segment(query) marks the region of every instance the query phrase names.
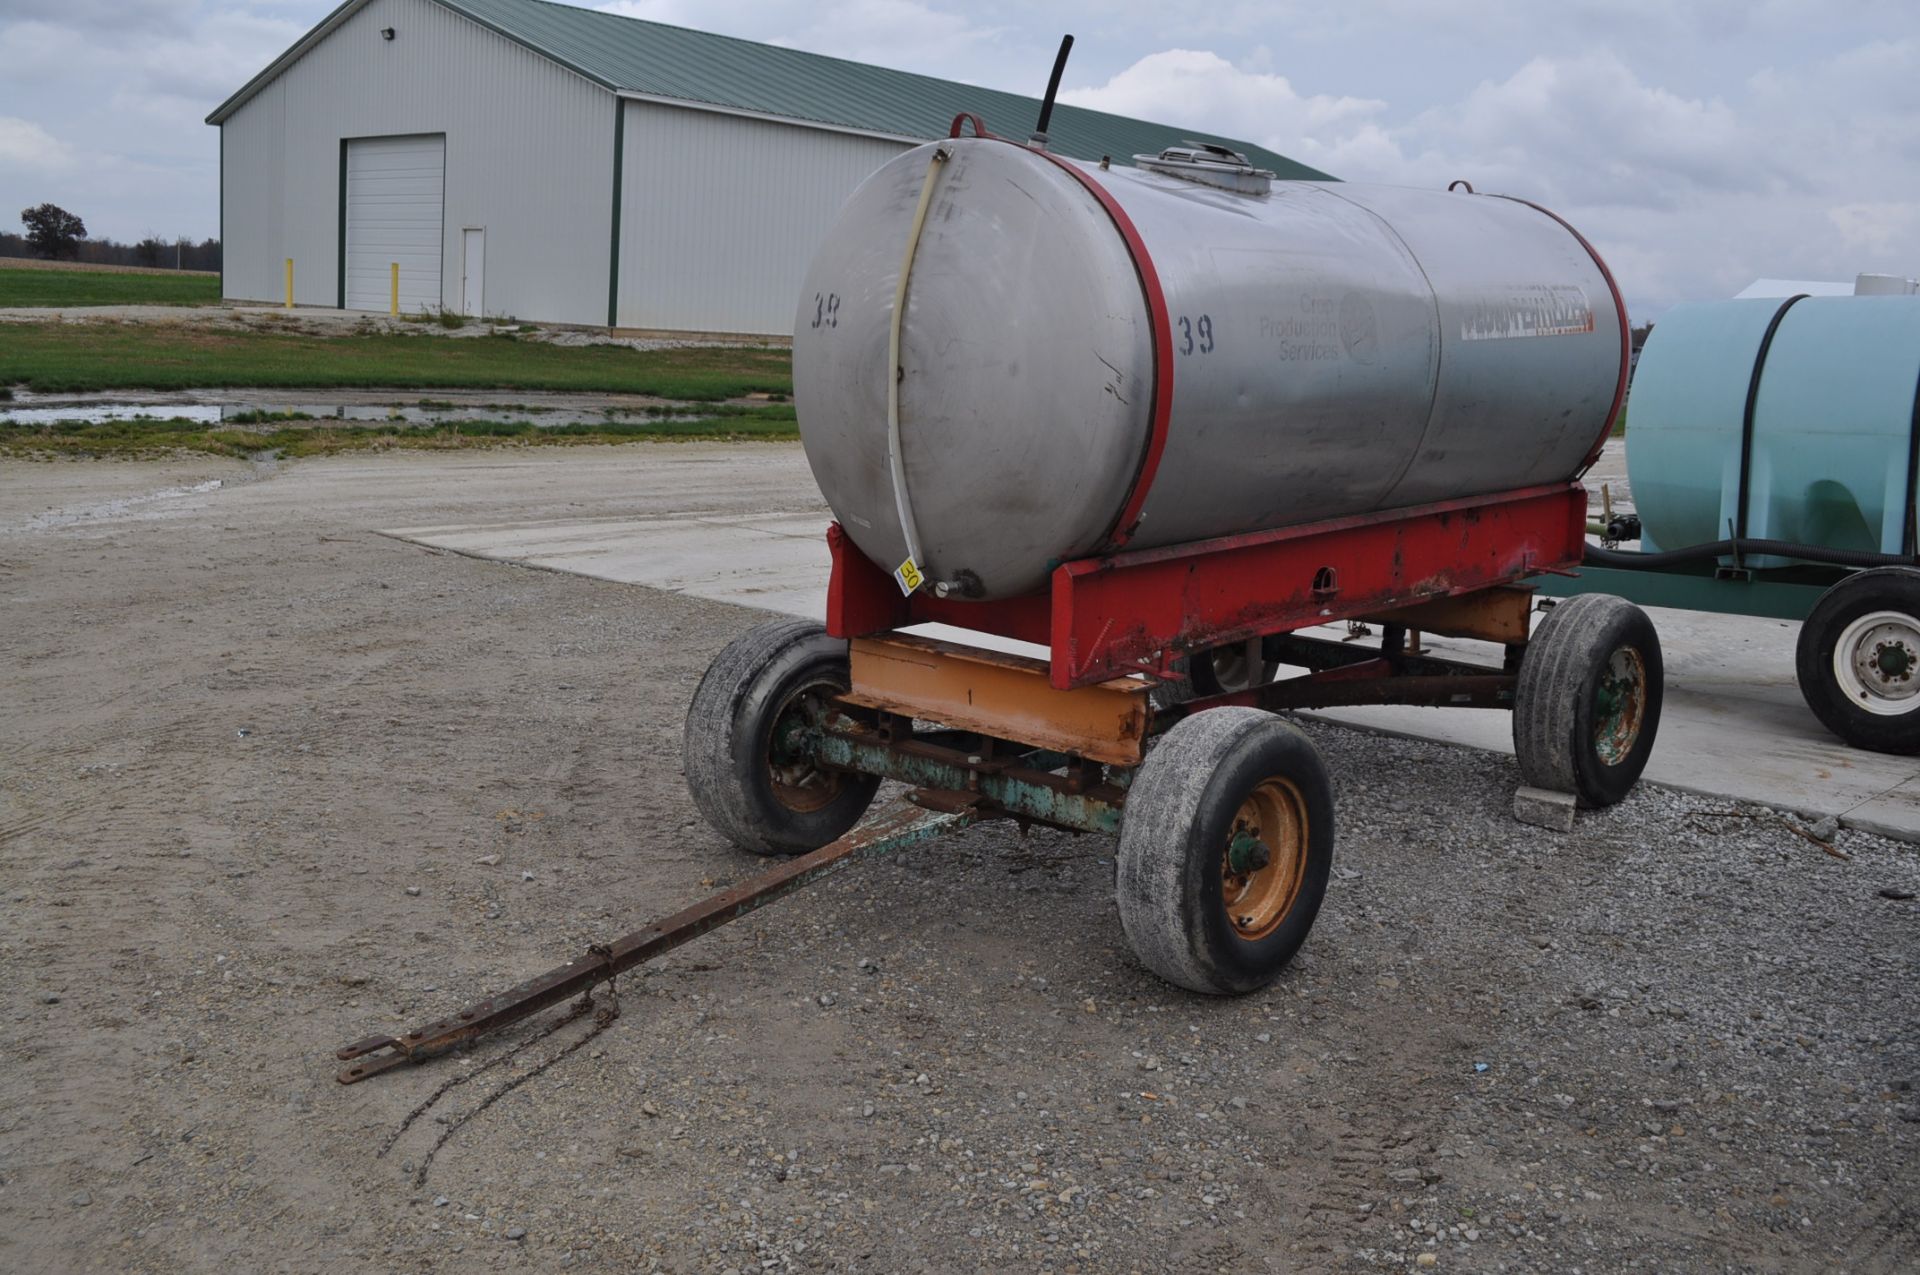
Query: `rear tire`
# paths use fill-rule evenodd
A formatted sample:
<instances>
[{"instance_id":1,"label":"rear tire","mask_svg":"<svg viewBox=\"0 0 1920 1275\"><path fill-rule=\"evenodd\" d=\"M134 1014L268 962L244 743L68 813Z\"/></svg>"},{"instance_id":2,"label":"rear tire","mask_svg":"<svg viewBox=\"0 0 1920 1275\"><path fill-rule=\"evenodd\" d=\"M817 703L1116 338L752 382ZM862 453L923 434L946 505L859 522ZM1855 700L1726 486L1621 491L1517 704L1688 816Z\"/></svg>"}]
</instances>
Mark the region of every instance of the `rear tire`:
<instances>
[{"instance_id":1,"label":"rear tire","mask_svg":"<svg viewBox=\"0 0 1920 1275\"><path fill-rule=\"evenodd\" d=\"M684 773L695 805L709 824L741 850L779 857L809 851L832 842L854 826L871 802L880 780L876 777L815 768L808 759L808 715L818 716L826 699L849 688L848 643L829 637L818 623L793 618L760 625L735 640L716 657L695 692L687 714L683 743Z\"/></svg>"},{"instance_id":2,"label":"rear tire","mask_svg":"<svg viewBox=\"0 0 1920 1275\"><path fill-rule=\"evenodd\" d=\"M1173 984L1207 994L1246 994L1272 982L1303 945L1323 900L1332 864L1334 817L1331 783L1315 747L1298 729L1262 710L1221 707L1181 720L1148 755L1130 789L1120 838L1116 892L1121 921L1131 946L1144 966Z\"/></svg>"},{"instance_id":3,"label":"rear tire","mask_svg":"<svg viewBox=\"0 0 1920 1275\"><path fill-rule=\"evenodd\" d=\"M1804 700L1822 724L1851 746L1901 756L1920 753L1920 572L1899 566L1860 571L1824 592L1803 624L1796 650L1796 675Z\"/></svg>"},{"instance_id":4,"label":"rear tire","mask_svg":"<svg viewBox=\"0 0 1920 1275\"><path fill-rule=\"evenodd\" d=\"M1657 734L1663 695L1663 662L1657 634L1648 616L1635 605L1612 595L1583 594L1561 602L1542 619L1528 644L1519 671L1513 711L1513 740L1522 775L1529 786L1573 794L1582 808L1608 807L1625 797L1644 771Z\"/></svg>"}]
</instances>

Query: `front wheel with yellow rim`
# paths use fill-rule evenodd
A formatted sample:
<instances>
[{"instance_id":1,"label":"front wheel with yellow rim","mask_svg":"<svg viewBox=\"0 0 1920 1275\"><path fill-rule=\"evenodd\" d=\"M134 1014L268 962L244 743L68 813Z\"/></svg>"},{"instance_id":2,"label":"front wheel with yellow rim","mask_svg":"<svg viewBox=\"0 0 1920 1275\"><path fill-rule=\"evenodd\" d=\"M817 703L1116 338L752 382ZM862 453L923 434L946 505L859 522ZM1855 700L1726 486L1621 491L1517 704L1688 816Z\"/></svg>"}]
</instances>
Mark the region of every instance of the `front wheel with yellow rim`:
<instances>
[{"instance_id":1,"label":"front wheel with yellow rim","mask_svg":"<svg viewBox=\"0 0 1920 1275\"><path fill-rule=\"evenodd\" d=\"M1148 755L1129 790L1118 855L1117 900L1123 926L1137 957L1153 972L1176 985L1207 994L1242 994L1269 984L1299 951L1321 906L1330 873L1334 840L1332 788L1324 766L1310 739L1290 724L1260 710L1222 707L1181 720Z\"/></svg>"}]
</instances>

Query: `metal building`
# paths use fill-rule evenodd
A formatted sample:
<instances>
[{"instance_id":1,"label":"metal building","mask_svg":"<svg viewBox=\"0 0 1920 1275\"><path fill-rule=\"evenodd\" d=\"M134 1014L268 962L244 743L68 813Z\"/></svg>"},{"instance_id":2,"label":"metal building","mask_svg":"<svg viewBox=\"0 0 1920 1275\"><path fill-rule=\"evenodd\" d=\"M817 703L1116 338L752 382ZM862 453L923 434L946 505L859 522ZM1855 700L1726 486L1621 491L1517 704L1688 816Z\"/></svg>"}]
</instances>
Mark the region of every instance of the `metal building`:
<instances>
[{"instance_id":1,"label":"metal building","mask_svg":"<svg viewBox=\"0 0 1920 1275\"><path fill-rule=\"evenodd\" d=\"M539 321L746 334L790 334L802 277L813 249L852 188L894 153L945 133L956 112L977 111L995 131L1024 136L1038 113L1034 99L540 0L348 0L207 117L220 128L223 297L316 306L378 311L436 309ZM1051 119L1052 148L1072 157L1122 162L1204 134L1061 105ZM1244 142L1214 138L1286 178L1324 179L1326 175Z\"/></svg>"}]
</instances>

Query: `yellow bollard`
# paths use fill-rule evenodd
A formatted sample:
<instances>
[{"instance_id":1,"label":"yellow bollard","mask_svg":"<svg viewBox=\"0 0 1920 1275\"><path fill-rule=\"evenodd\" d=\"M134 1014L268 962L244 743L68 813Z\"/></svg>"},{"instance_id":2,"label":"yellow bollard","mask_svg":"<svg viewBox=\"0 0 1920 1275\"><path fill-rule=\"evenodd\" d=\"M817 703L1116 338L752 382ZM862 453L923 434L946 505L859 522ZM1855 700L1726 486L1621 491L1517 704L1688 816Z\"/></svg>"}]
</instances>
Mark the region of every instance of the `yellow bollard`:
<instances>
[{"instance_id":1,"label":"yellow bollard","mask_svg":"<svg viewBox=\"0 0 1920 1275\"><path fill-rule=\"evenodd\" d=\"M390 304L390 315L399 316L399 268L398 263L394 261L391 265L390 274L391 285Z\"/></svg>"},{"instance_id":2,"label":"yellow bollard","mask_svg":"<svg viewBox=\"0 0 1920 1275\"><path fill-rule=\"evenodd\" d=\"M292 309L294 304L294 260L288 257L285 261L285 308Z\"/></svg>"}]
</instances>

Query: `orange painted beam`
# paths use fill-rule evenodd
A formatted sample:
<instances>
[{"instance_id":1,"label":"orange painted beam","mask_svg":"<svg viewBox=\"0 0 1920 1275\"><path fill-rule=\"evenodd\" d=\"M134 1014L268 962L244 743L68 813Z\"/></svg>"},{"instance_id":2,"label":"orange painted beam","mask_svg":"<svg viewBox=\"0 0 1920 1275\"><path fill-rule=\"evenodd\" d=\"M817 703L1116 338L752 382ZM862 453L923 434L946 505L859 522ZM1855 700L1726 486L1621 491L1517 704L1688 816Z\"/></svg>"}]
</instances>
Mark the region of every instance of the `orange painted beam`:
<instances>
[{"instance_id":1,"label":"orange painted beam","mask_svg":"<svg viewBox=\"0 0 1920 1275\"><path fill-rule=\"evenodd\" d=\"M852 690L842 698L853 704L1113 764L1138 765L1151 717L1150 682L1131 676L1060 691L1049 685L1049 667L1044 661L898 633L885 638L854 638L851 643Z\"/></svg>"}]
</instances>

